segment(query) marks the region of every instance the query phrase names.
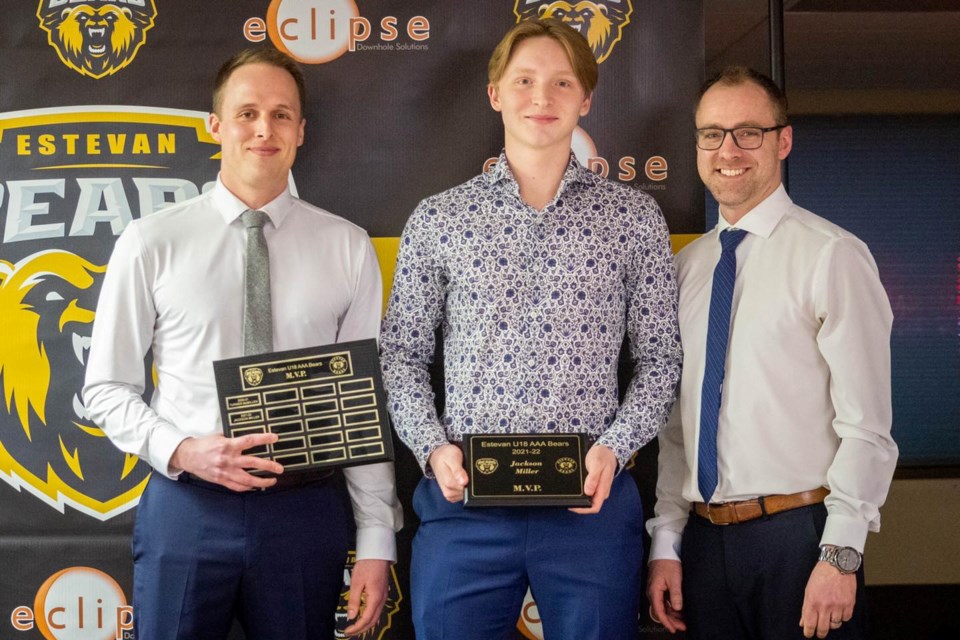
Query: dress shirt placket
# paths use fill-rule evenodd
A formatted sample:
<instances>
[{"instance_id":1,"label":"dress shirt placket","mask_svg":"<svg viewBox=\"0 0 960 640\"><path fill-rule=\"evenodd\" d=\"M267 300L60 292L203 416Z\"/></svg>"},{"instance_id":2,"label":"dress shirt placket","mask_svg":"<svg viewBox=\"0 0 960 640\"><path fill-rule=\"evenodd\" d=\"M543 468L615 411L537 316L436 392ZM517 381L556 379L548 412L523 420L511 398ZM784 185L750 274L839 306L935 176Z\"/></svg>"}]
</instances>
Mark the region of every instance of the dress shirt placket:
<instances>
[{"instance_id":1,"label":"dress shirt placket","mask_svg":"<svg viewBox=\"0 0 960 640\"><path fill-rule=\"evenodd\" d=\"M551 235L549 230L557 227L559 217L558 213L557 198L546 206L542 212L538 212L531 227L532 241L534 248L533 270L535 271L540 294L538 307L541 324L550 323L556 327L557 321L555 303L550 296L553 285L551 281L551 270L548 266L548 260L557 258L550 249ZM532 390L531 402L535 408L534 418L538 430L544 428L548 422L552 422L555 416L544 413L543 405L550 405L540 395L543 389L551 387L550 383L555 374L555 367L548 364L550 357L556 353L555 339L552 335L537 344L534 356L539 366L537 370L537 382Z\"/></svg>"},{"instance_id":2,"label":"dress shirt placket","mask_svg":"<svg viewBox=\"0 0 960 640\"><path fill-rule=\"evenodd\" d=\"M518 402L519 420L523 431L533 431L535 423L533 406L529 387L536 377L539 361L534 328L537 323L538 289L540 279L534 257L535 245L533 238L532 229L538 218L536 210L521 199L518 194L514 213L514 225L516 237L515 254L517 261L516 268L518 288L517 294L522 303L518 308L519 314L518 320L523 323L522 336L526 349L518 387Z\"/></svg>"}]
</instances>

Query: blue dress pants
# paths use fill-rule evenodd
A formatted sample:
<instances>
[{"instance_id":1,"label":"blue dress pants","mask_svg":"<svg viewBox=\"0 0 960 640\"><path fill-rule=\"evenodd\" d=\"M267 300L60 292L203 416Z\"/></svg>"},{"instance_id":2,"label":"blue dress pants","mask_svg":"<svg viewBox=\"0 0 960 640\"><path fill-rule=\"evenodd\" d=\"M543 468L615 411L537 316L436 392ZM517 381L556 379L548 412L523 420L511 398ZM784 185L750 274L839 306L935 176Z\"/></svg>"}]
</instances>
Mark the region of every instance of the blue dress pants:
<instances>
[{"instance_id":1,"label":"blue dress pants","mask_svg":"<svg viewBox=\"0 0 960 640\"><path fill-rule=\"evenodd\" d=\"M683 580L684 617L691 640L787 640L804 638L800 622L805 587L819 556L819 543L827 516L825 505L820 504L796 509L740 524L716 525L692 513L683 533L681 552ZM865 638L865 592L862 566L857 575L857 598L852 619L827 635L828 640L845 640Z\"/></svg>"},{"instance_id":2,"label":"blue dress pants","mask_svg":"<svg viewBox=\"0 0 960 640\"><path fill-rule=\"evenodd\" d=\"M513 637L528 585L536 602L546 640L627 640L636 637L642 546L643 514L636 485L629 473L620 473L613 483L610 496L598 514L578 515L557 507L464 508L462 504L446 502L436 481L424 478L415 491L414 506L421 522L414 540L411 573L411 599L417 640L499 640Z\"/></svg>"},{"instance_id":3,"label":"blue dress pants","mask_svg":"<svg viewBox=\"0 0 960 640\"><path fill-rule=\"evenodd\" d=\"M238 619L247 637L259 640L306 640L333 638L334 613L339 600L348 548L350 508L339 482L322 482L296 488L237 493L216 485L178 482L154 473L143 494L137 511L133 541L134 565L134 621L137 640L216 640L226 638L234 619Z\"/></svg>"}]
</instances>

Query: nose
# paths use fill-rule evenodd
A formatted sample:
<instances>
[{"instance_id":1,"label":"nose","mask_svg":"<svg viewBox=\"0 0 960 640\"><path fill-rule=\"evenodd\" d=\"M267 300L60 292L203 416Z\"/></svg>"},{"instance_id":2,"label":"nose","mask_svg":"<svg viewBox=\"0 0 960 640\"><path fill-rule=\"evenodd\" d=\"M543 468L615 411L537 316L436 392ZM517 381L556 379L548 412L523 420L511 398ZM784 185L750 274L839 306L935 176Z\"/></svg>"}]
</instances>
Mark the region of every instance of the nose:
<instances>
[{"instance_id":1,"label":"nose","mask_svg":"<svg viewBox=\"0 0 960 640\"><path fill-rule=\"evenodd\" d=\"M539 84L534 87L532 94L532 100L535 105L544 106L551 104L553 100L551 89L548 85Z\"/></svg>"},{"instance_id":2,"label":"nose","mask_svg":"<svg viewBox=\"0 0 960 640\"><path fill-rule=\"evenodd\" d=\"M256 133L258 137L268 139L272 134L272 129L273 121L269 114L263 114L256 120Z\"/></svg>"},{"instance_id":3,"label":"nose","mask_svg":"<svg viewBox=\"0 0 960 640\"><path fill-rule=\"evenodd\" d=\"M716 151L723 157L735 157L739 156L742 150L740 148L736 143L733 132L727 131L720 148Z\"/></svg>"}]
</instances>

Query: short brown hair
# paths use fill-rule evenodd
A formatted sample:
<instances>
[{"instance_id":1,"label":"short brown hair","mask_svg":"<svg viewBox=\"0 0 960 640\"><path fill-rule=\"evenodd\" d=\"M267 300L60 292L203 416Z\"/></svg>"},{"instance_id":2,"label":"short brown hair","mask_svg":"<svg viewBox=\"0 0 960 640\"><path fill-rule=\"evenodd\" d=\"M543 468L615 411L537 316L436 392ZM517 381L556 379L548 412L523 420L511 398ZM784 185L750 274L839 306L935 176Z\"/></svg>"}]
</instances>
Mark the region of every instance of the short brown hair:
<instances>
[{"instance_id":1,"label":"short brown hair","mask_svg":"<svg viewBox=\"0 0 960 640\"><path fill-rule=\"evenodd\" d=\"M549 37L559 43L565 51L577 78L587 95L592 94L598 82L598 67L595 56L585 38L572 28L555 19L531 20L522 21L508 31L494 50L488 65L488 76L490 84L496 85L502 77L514 50L519 43L526 39L543 36Z\"/></svg>"},{"instance_id":2,"label":"short brown hair","mask_svg":"<svg viewBox=\"0 0 960 640\"><path fill-rule=\"evenodd\" d=\"M213 112L218 114L222 105L222 99L223 89L233 72L243 66L251 64L266 64L286 70L291 76L297 86L301 118L304 117L306 100L305 93L305 82L303 74L297 63L289 56L275 49L266 47L246 49L234 55L221 66L217 74L212 97L213 103Z\"/></svg>"},{"instance_id":3,"label":"short brown hair","mask_svg":"<svg viewBox=\"0 0 960 640\"><path fill-rule=\"evenodd\" d=\"M774 112L776 124L784 126L789 125L788 114L788 106L787 97L771 78L764 74L746 66L728 66L724 70L708 79L701 87L698 94L695 111L699 109L700 102L707 91L715 85L732 86L737 86L748 83L752 83L758 86L767 94Z\"/></svg>"}]
</instances>

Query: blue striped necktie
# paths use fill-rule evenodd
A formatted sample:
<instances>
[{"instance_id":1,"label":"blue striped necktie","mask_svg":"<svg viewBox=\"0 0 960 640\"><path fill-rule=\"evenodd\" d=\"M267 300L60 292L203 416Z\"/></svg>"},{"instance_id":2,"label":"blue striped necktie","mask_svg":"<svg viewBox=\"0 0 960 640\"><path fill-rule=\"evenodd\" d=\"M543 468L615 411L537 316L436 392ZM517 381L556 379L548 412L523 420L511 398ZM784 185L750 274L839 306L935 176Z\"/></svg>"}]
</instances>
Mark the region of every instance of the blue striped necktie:
<instances>
[{"instance_id":1,"label":"blue striped necktie","mask_svg":"<svg viewBox=\"0 0 960 640\"><path fill-rule=\"evenodd\" d=\"M714 272L709 312L705 367L701 395L698 458L698 485L703 502L710 502L718 482L717 455L717 432L730 324L731 306L736 275L736 248L747 234L745 230L729 228L720 233L722 252Z\"/></svg>"}]
</instances>

